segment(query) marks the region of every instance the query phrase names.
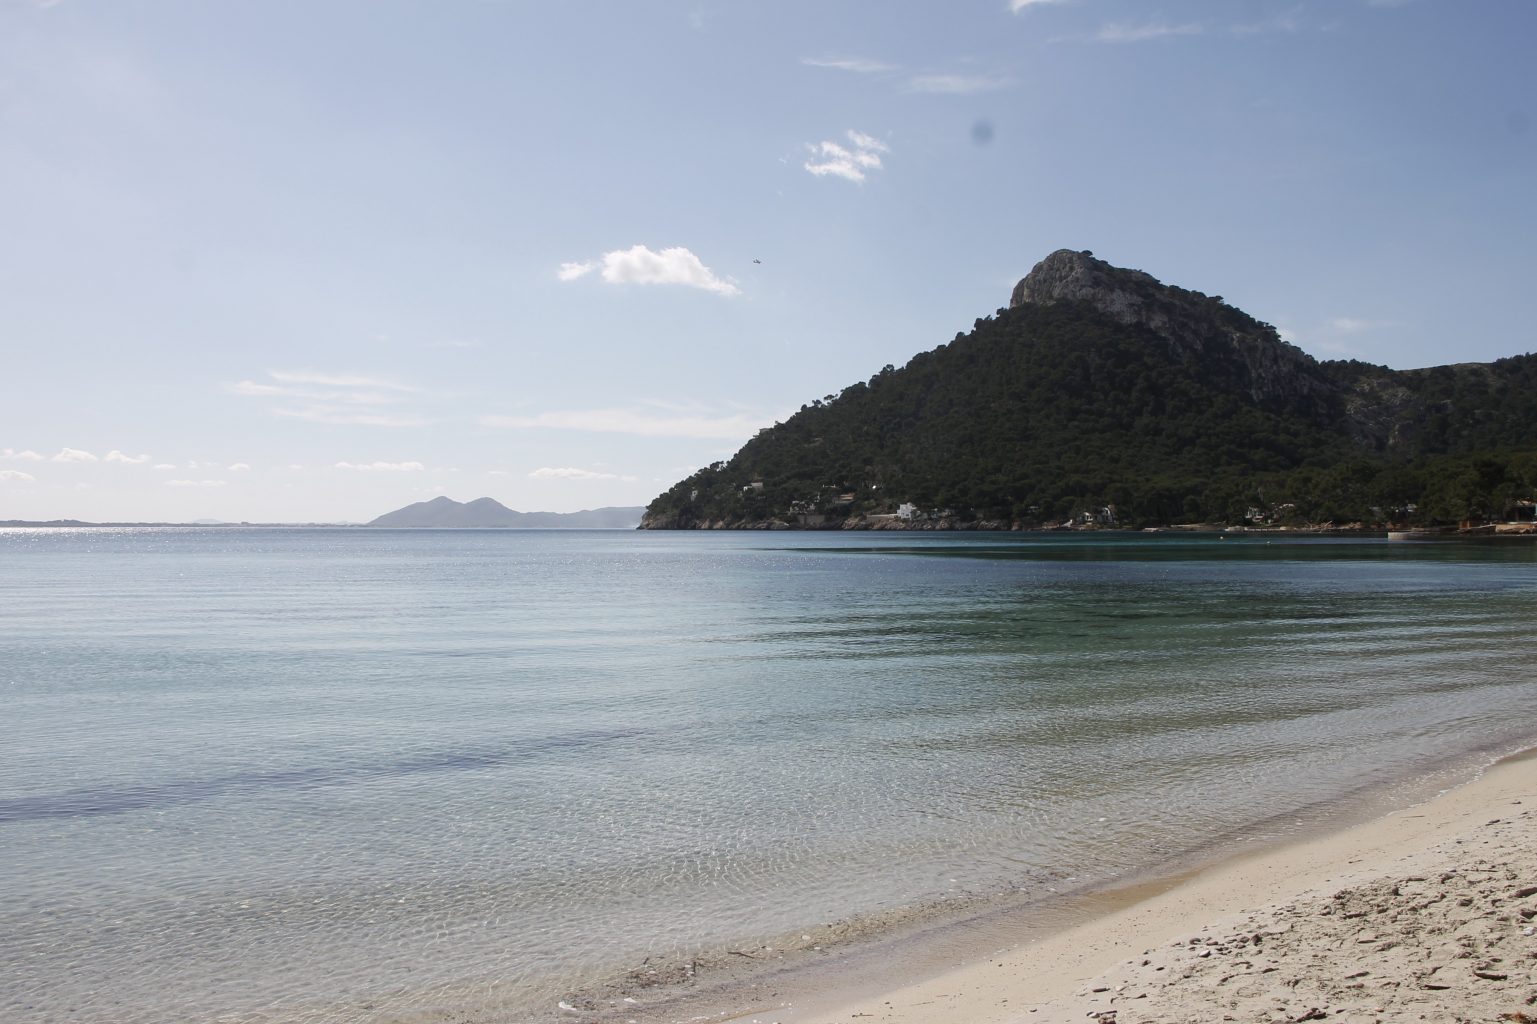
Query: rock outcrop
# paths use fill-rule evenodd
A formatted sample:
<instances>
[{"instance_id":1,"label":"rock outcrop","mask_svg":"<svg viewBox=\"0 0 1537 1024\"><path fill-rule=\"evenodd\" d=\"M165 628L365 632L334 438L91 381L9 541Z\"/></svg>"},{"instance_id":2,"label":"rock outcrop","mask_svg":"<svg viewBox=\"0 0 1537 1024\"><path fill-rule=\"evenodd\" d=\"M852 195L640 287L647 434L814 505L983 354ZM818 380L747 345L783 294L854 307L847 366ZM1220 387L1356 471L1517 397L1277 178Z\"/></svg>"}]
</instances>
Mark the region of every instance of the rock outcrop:
<instances>
[{"instance_id":1,"label":"rock outcrop","mask_svg":"<svg viewBox=\"0 0 1537 1024\"><path fill-rule=\"evenodd\" d=\"M1313 358L1281 339L1275 329L1226 304L1221 298L1164 284L1144 271L1119 268L1093 257L1092 252L1060 249L1043 258L1012 290L1010 309L1029 304L1043 305L1081 301L1127 325L1141 325L1164 339L1176 355L1232 355L1245 370L1234 384L1256 401L1310 399L1322 402L1337 390Z\"/></svg>"}]
</instances>

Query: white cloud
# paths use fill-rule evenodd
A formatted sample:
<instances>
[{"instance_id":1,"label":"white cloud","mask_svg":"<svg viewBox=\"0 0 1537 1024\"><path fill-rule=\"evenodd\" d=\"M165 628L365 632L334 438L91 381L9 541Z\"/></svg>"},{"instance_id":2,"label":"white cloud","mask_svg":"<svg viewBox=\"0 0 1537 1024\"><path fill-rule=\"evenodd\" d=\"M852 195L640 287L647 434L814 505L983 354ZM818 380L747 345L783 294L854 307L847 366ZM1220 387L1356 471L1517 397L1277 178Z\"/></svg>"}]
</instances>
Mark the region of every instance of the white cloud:
<instances>
[{"instance_id":1,"label":"white cloud","mask_svg":"<svg viewBox=\"0 0 1537 1024\"><path fill-rule=\"evenodd\" d=\"M846 137L852 145L852 149L830 140L806 146L814 157L803 165L806 170L816 176L832 175L860 184L867 178L867 172L881 169L883 165L880 154L889 152L889 146L866 133L851 129L846 132Z\"/></svg>"},{"instance_id":2,"label":"white cloud","mask_svg":"<svg viewBox=\"0 0 1537 1024\"><path fill-rule=\"evenodd\" d=\"M617 480L627 482L634 482L636 477L569 467L542 467L528 473L529 478L542 479L594 480Z\"/></svg>"},{"instance_id":3,"label":"white cloud","mask_svg":"<svg viewBox=\"0 0 1537 1024\"><path fill-rule=\"evenodd\" d=\"M832 69L865 74L888 72L898 70L898 66L863 57L822 57L818 58L802 58L801 63L808 66Z\"/></svg>"},{"instance_id":4,"label":"white cloud","mask_svg":"<svg viewBox=\"0 0 1537 1024\"><path fill-rule=\"evenodd\" d=\"M75 462L92 463L100 461L97 456L87 451L73 449L65 447L50 460L56 462Z\"/></svg>"},{"instance_id":5,"label":"white cloud","mask_svg":"<svg viewBox=\"0 0 1537 1024\"><path fill-rule=\"evenodd\" d=\"M227 486L227 481L216 479L193 480L187 479L173 479L165 482L166 486L179 487L195 487L206 488Z\"/></svg>"},{"instance_id":6,"label":"white cloud","mask_svg":"<svg viewBox=\"0 0 1537 1024\"><path fill-rule=\"evenodd\" d=\"M237 462L230 465L226 468L230 471L247 471L251 469L251 465L241 462Z\"/></svg>"},{"instance_id":7,"label":"white cloud","mask_svg":"<svg viewBox=\"0 0 1537 1024\"><path fill-rule=\"evenodd\" d=\"M551 412L528 416L484 416L479 419L484 426L517 429L547 429L626 434L647 437L679 437L721 439L747 438L766 425L763 417L737 413L720 415L683 411L656 412L617 408Z\"/></svg>"},{"instance_id":8,"label":"white cloud","mask_svg":"<svg viewBox=\"0 0 1537 1024\"><path fill-rule=\"evenodd\" d=\"M381 461L363 464L356 464L343 461L334 464L334 468L367 472L412 472L423 471L427 468L420 462L415 461L397 462L393 463Z\"/></svg>"},{"instance_id":9,"label":"white cloud","mask_svg":"<svg viewBox=\"0 0 1537 1024\"><path fill-rule=\"evenodd\" d=\"M603 254L602 278L608 283L621 284L679 284L729 296L739 294L739 288L719 278L686 247L672 247L655 252L643 245L636 245L627 250L616 250Z\"/></svg>"},{"instance_id":10,"label":"white cloud","mask_svg":"<svg viewBox=\"0 0 1537 1024\"><path fill-rule=\"evenodd\" d=\"M5 448L0 453L0 458L4 458L9 460L28 461L43 461L45 457L35 451L29 450L25 450L17 451L10 448Z\"/></svg>"},{"instance_id":11,"label":"white cloud","mask_svg":"<svg viewBox=\"0 0 1537 1024\"><path fill-rule=\"evenodd\" d=\"M867 134L852 129L847 132L848 139L861 151L871 153L889 152L889 147L879 140ZM879 166L878 160L873 166Z\"/></svg>"},{"instance_id":12,"label":"white cloud","mask_svg":"<svg viewBox=\"0 0 1537 1024\"><path fill-rule=\"evenodd\" d=\"M1010 0L1009 6L1011 11L1016 13L1028 7L1061 3L1065 0Z\"/></svg>"},{"instance_id":13,"label":"white cloud","mask_svg":"<svg viewBox=\"0 0 1537 1024\"><path fill-rule=\"evenodd\" d=\"M178 468L175 464L163 463L154 465L152 468L157 471L173 471Z\"/></svg>"},{"instance_id":14,"label":"white cloud","mask_svg":"<svg viewBox=\"0 0 1537 1024\"><path fill-rule=\"evenodd\" d=\"M0 482L35 482L35 478L30 474L16 470L0 470Z\"/></svg>"},{"instance_id":15,"label":"white cloud","mask_svg":"<svg viewBox=\"0 0 1537 1024\"><path fill-rule=\"evenodd\" d=\"M994 90L1009 84L1009 79L997 76L944 74L925 74L914 76L908 83L909 91L921 93L948 94L962 95Z\"/></svg>"},{"instance_id":16,"label":"white cloud","mask_svg":"<svg viewBox=\"0 0 1537 1024\"><path fill-rule=\"evenodd\" d=\"M559 280L569 282L584 276L601 266L601 278L608 283L615 284L682 285L729 296L740 294L740 290L732 283L715 275L699 258L686 247L672 247L656 252L643 245L636 245L626 250L614 250L603 254L600 261L564 262L557 273Z\"/></svg>"},{"instance_id":17,"label":"white cloud","mask_svg":"<svg viewBox=\"0 0 1537 1024\"><path fill-rule=\"evenodd\" d=\"M105 462L114 462L132 465L136 465L149 462L151 458L149 455L145 454L137 456L129 456L118 450L112 450L105 457Z\"/></svg>"},{"instance_id":18,"label":"white cloud","mask_svg":"<svg viewBox=\"0 0 1537 1024\"><path fill-rule=\"evenodd\" d=\"M566 282L578 279L598 267L597 261L563 262L557 272L557 278L561 281Z\"/></svg>"},{"instance_id":19,"label":"white cloud","mask_svg":"<svg viewBox=\"0 0 1537 1024\"><path fill-rule=\"evenodd\" d=\"M1204 26L1194 23L1179 25L1169 25L1162 23L1150 23L1139 25L1124 23L1110 23L1101 27L1095 37L1099 42L1114 43L1133 43L1174 36L1203 34L1205 30Z\"/></svg>"}]
</instances>

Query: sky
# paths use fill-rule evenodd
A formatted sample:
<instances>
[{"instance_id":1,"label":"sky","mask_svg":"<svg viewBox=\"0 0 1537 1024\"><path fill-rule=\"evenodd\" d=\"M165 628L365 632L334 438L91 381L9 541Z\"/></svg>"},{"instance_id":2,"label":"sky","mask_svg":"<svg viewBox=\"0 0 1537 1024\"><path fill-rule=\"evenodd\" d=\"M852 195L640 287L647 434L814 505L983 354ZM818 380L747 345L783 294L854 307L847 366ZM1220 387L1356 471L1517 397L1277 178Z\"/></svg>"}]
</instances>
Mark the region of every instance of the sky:
<instances>
[{"instance_id":1,"label":"sky","mask_svg":"<svg viewBox=\"0 0 1537 1024\"><path fill-rule=\"evenodd\" d=\"M524 512L641 504L799 408L947 341L1007 304L1013 284L1050 251L1069 247L1228 300L1319 359L1352 358L1403 368L1499 358L1535 349L1530 309L1537 223L1537 4L1527 0L785 0L754 3L695 0L0 0L0 520L359 522L427 497L494 498Z\"/></svg>"}]
</instances>

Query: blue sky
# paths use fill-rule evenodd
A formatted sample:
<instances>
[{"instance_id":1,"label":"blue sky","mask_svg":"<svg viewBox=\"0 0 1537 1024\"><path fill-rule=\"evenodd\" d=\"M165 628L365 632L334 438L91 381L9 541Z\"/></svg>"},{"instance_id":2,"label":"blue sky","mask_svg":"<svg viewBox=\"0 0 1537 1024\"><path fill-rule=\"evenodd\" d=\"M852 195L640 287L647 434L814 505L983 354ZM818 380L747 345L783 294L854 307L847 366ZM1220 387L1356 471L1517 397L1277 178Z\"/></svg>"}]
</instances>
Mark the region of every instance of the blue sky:
<instances>
[{"instance_id":1,"label":"blue sky","mask_svg":"<svg viewBox=\"0 0 1537 1024\"><path fill-rule=\"evenodd\" d=\"M641 503L799 407L967 331L1047 252L1069 246L1229 300L1319 358L1357 358L1401 368L1495 358L1532 350L1532 248L1537 235L1537 5L1526 0L955 0L951 2L519 2L0 0L0 351L7 369L0 415L0 519L359 521L435 493L550 511Z\"/></svg>"}]
</instances>

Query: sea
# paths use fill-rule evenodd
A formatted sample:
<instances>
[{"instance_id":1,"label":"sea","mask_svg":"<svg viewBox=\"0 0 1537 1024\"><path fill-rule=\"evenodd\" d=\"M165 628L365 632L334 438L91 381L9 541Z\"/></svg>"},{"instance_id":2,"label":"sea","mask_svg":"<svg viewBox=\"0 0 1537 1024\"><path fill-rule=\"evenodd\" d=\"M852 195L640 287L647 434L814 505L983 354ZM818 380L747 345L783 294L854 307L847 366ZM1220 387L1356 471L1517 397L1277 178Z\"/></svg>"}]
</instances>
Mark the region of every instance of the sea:
<instances>
[{"instance_id":1,"label":"sea","mask_svg":"<svg viewBox=\"0 0 1537 1024\"><path fill-rule=\"evenodd\" d=\"M263 1024L627 1019L661 996L647 978L691 981L698 964L817 951L834 936L961 920L1007 902L1026 920L1036 899L1113 884L1227 843L1283 840L1355 800L1430 780L1450 785L1537 738L1537 544L1226 534L760 533L212 527L0 530L0 1018L11 1024L74 1022Z\"/></svg>"}]
</instances>

